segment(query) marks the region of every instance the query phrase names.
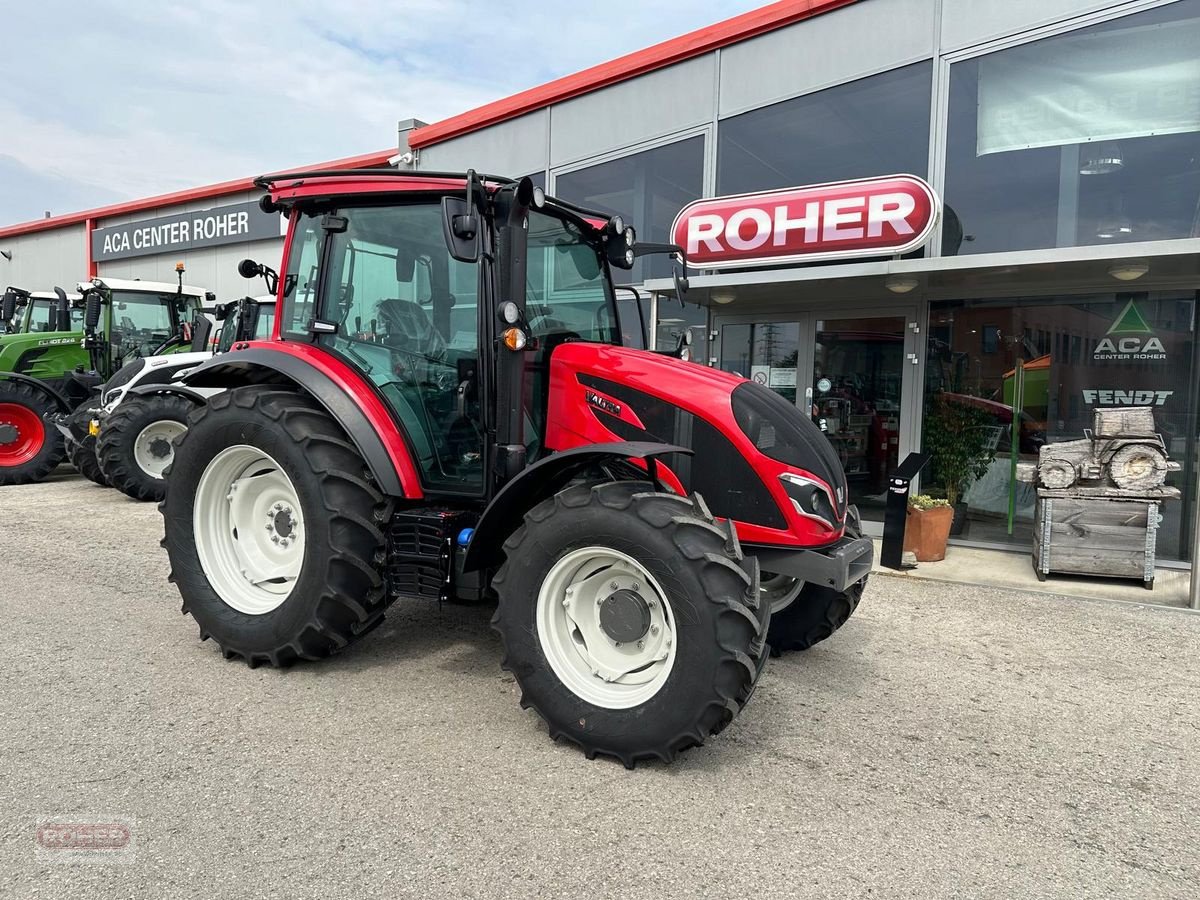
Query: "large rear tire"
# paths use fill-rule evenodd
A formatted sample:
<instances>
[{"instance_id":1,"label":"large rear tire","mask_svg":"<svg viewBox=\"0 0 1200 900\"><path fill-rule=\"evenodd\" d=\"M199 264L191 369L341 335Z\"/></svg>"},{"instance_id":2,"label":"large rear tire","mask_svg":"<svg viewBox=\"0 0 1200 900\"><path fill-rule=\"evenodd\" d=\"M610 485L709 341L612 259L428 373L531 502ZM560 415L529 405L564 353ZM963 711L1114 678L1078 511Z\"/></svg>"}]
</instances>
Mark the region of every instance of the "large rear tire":
<instances>
[{"instance_id":1,"label":"large rear tire","mask_svg":"<svg viewBox=\"0 0 1200 900\"><path fill-rule=\"evenodd\" d=\"M803 583L789 604L773 610L768 637L772 654L777 656L784 652L806 650L829 637L847 622L859 606L868 580L866 576L843 592L813 583ZM854 538L861 537L861 528L855 524L848 524L846 530L847 535Z\"/></svg>"},{"instance_id":2,"label":"large rear tire","mask_svg":"<svg viewBox=\"0 0 1200 900\"><path fill-rule=\"evenodd\" d=\"M73 467L86 478L94 483L103 487L109 487L109 482L101 470L96 449L97 438L90 433L89 427L93 414L91 408L86 404L73 413L70 420L73 434L84 434L82 440L77 441L73 439L67 441L67 455Z\"/></svg>"},{"instance_id":3,"label":"large rear tire","mask_svg":"<svg viewBox=\"0 0 1200 900\"><path fill-rule=\"evenodd\" d=\"M44 417L47 413L58 412L58 407L51 395L26 382L0 378L0 485L13 485L37 482L45 478L65 457L64 439L57 429L47 426Z\"/></svg>"},{"instance_id":4,"label":"large rear tire","mask_svg":"<svg viewBox=\"0 0 1200 900\"><path fill-rule=\"evenodd\" d=\"M173 460L174 442L187 430L188 416L196 406L185 397L169 394L148 394L123 400L104 420L96 444L96 454L101 472L110 485L133 499L144 501L161 500L165 494L165 473Z\"/></svg>"},{"instance_id":5,"label":"large rear tire","mask_svg":"<svg viewBox=\"0 0 1200 900\"><path fill-rule=\"evenodd\" d=\"M546 723L551 737L575 742L590 759L599 754L614 756L629 768L647 757L668 761L723 729L745 706L766 660L767 606L758 601L757 561L744 559L732 527L719 528L701 501L657 492L645 481L571 486L529 511L522 526L505 543L506 561L493 581L500 602L492 624L504 641L503 667L513 673L522 691L521 706L534 709Z\"/></svg>"},{"instance_id":6,"label":"large rear tire","mask_svg":"<svg viewBox=\"0 0 1200 900\"><path fill-rule=\"evenodd\" d=\"M177 443L166 496L160 507L166 524L164 542L185 612L196 618L202 639L213 638L227 658L240 657L251 665L285 666L299 659L321 659L346 648L381 622L390 600L379 570L385 553L385 526L391 516L391 503L374 484L361 455L331 416L306 394L260 386L236 388L216 396L193 413L188 430Z\"/></svg>"}]
</instances>

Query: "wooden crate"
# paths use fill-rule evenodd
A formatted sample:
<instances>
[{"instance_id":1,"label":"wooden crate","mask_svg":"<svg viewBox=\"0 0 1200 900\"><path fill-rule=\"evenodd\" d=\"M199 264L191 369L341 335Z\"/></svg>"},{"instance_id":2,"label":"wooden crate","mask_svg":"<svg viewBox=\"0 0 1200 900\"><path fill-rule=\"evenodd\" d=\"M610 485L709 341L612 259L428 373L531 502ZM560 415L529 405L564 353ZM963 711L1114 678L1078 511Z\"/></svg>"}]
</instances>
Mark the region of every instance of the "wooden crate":
<instances>
[{"instance_id":1,"label":"wooden crate","mask_svg":"<svg viewBox=\"0 0 1200 900\"><path fill-rule=\"evenodd\" d=\"M1062 492L1040 490L1034 520L1033 564L1038 578L1043 582L1050 573L1068 573L1138 579L1148 590L1153 588L1157 530L1162 518L1158 499L1110 498L1067 496Z\"/></svg>"}]
</instances>

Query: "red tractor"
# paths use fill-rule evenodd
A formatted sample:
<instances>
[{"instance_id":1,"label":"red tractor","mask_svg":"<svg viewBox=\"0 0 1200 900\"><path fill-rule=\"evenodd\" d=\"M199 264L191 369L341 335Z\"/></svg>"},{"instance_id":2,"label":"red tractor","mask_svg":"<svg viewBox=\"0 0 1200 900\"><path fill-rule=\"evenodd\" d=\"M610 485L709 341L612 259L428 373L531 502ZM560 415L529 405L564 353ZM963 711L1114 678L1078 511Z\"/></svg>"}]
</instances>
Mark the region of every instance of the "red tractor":
<instances>
[{"instance_id":1,"label":"red tractor","mask_svg":"<svg viewBox=\"0 0 1200 900\"><path fill-rule=\"evenodd\" d=\"M191 386L228 388L195 413L177 448L162 508L173 578L204 639L212 638L227 657L276 666L333 655L372 630L395 598L495 599L506 667L554 736L631 765L643 758L669 759L727 726L749 698L770 650L802 649L832 634L857 607L872 560L872 543L862 537L835 451L806 414L764 386L663 353L622 346L622 333L644 335L644 327L621 321L610 272L651 251L683 256L675 246L639 244L623 222L544 195L529 179L372 169L265 176L263 206L289 215L273 339L242 341L185 378ZM249 261L242 274L276 274Z\"/></svg>"}]
</instances>

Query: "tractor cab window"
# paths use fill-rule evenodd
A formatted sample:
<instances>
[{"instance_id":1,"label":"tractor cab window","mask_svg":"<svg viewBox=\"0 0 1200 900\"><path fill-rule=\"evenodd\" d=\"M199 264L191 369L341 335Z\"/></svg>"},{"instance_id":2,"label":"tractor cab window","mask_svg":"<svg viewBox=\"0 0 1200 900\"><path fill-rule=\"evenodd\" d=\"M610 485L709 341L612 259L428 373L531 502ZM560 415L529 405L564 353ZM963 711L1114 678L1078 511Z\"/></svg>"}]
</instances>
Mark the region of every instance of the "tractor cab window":
<instances>
[{"instance_id":1,"label":"tractor cab window","mask_svg":"<svg viewBox=\"0 0 1200 900\"><path fill-rule=\"evenodd\" d=\"M573 221L534 210L529 216L526 307L530 332L537 340L537 350L526 354L525 441L529 460L534 460L542 454L541 438L545 433L549 391L549 360L554 350L565 343L577 341L611 344L621 344L621 328L612 290L598 246L588 240L582 227Z\"/></svg>"},{"instance_id":2,"label":"tractor cab window","mask_svg":"<svg viewBox=\"0 0 1200 900\"><path fill-rule=\"evenodd\" d=\"M283 287L284 299L281 328L282 334L310 338L309 326L315 317L317 292L318 262L325 233L320 225L320 216L306 211L296 212L295 230L293 235Z\"/></svg>"},{"instance_id":3,"label":"tractor cab window","mask_svg":"<svg viewBox=\"0 0 1200 900\"><path fill-rule=\"evenodd\" d=\"M478 267L451 259L443 236L440 204L432 202L395 206L338 209L337 215L346 219L346 230L331 234L320 319L336 324L336 333L320 335L318 341L340 354L378 386L400 422L428 488L438 491L477 494L483 490L483 443L480 415L478 376Z\"/></svg>"},{"instance_id":4,"label":"tractor cab window","mask_svg":"<svg viewBox=\"0 0 1200 900\"><path fill-rule=\"evenodd\" d=\"M112 294L110 341L119 356L126 359L149 355L176 332L176 320L174 306L177 298L175 294L165 294L116 290Z\"/></svg>"}]
</instances>

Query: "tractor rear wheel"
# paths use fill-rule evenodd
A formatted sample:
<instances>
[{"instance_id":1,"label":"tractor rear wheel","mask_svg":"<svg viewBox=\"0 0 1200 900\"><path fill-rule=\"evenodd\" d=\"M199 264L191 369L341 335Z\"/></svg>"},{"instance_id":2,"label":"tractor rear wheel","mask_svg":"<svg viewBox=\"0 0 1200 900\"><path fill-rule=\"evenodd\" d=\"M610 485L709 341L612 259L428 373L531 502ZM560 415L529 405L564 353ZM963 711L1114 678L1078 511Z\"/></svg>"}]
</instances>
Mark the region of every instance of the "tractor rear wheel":
<instances>
[{"instance_id":1,"label":"tractor rear wheel","mask_svg":"<svg viewBox=\"0 0 1200 900\"><path fill-rule=\"evenodd\" d=\"M789 603L773 607L768 638L773 656L788 651L802 651L829 637L851 617L861 601L868 579L865 577L844 591L840 592L821 585L793 580L793 592ZM861 528L855 524L847 524L846 535L855 538L861 537ZM781 576L763 574L764 585Z\"/></svg>"},{"instance_id":2,"label":"tractor rear wheel","mask_svg":"<svg viewBox=\"0 0 1200 900\"><path fill-rule=\"evenodd\" d=\"M36 482L46 477L65 457L64 440L56 428L48 427L43 417L48 413L57 412L58 407L51 395L31 384L16 380L0 379L0 485L12 485Z\"/></svg>"},{"instance_id":3,"label":"tractor rear wheel","mask_svg":"<svg viewBox=\"0 0 1200 900\"><path fill-rule=\"evenodd\" d=\"M668 761L723 729L748 701L765 661L769 608L758 599L757 562L743 557L732 527L719 528L701 501L657 492L650 483L637 481L571 486L529 511L521 527L505 542L506 561L492 581L500 600L492 625L502 636L505 654L502 665L514 675L522 691L521 706L534 709L547 725L551 737L579 744L589 759L601 754L616 757L628 767L647 757Z\"/></svg>"},{"instance_id":4,"label":"tractor rear wheel","mask_svg":"<svg viewBox=\"0 0 1200 900\"><path fill-rule=\"evenodd\" d=\"M67 455L74 468L87 479L102 487L109 487L109 482L101 470L96 450L96 437L90 433L90 424L93 414L91 409L85 404L73 413L70 420L73 434L84 434L83 440L77 441L73 439L67 440Z\"/></svg>"},{"instance_id":5,"label":"tractor rear wheel","mask_svg":"<svg viewBox=\"0 0 1200 900\"><path fill-rule=\"evenodd\" d=\"M331 416L306 394L262 386L231 389L214 397L194 413L189 428L177 444L167 495L160 507L165 518L165 545L185 612L196 618L202 639L213 638L227 659L239 657L251 665L285 666L299 659L320 659L344 649L381 622L390 600L379 569L386 548L384 528L391 516L391 503L376 487L358 450Z\"/></svg>"},{"instance_id":6,"label":"tractor rear wheel","mask_svg":"<svg viewBox=\"0 0 1200 900\"><path fill-rule=\"evenodd\" d=\"M174 451L173 442L188 429L188 415L196 408L191 401L181 396L169 394L148 394L123 400L104 420L96 444L96 453L101 471L110 485L133 499L142 500L161 500L165 493L165 470L170 466Z\"/></svg>"}]
</instances>

